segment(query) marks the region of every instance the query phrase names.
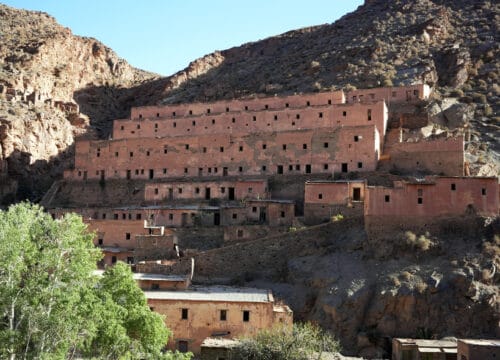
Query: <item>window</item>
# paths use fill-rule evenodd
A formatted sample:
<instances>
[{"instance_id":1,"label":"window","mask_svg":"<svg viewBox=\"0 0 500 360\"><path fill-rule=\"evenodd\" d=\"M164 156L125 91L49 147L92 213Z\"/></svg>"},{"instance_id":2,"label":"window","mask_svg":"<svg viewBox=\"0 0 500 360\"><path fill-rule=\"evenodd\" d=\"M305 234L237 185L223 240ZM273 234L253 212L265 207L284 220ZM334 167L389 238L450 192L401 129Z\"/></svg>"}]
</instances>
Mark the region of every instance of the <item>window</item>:
<instances>
[{"instance_id":1,"label":"window","mask_svg":"<svg viewBox=\"0 0 500 360\"><path fill-rule=\"evenodd\" d=\"M281 211L280 215L282 219L283 218L285 217L285 211Z\"/></svg>"},{"instance_id":2,"label":"window","mask_svg":"<svg viewBox=\"0 0 500 360\"><path fill-rule=\"evenodd\" d=\"M372 119L372 110L370 109L367 110L367 115L368 121L371 121Z\"/></svg>"},{"instance_id":3,"label":"window","mask_svg":"<svg viewBox=\"0 0 500 360\"><path fill-rule=\"evenodd\" d=\"M253 118L253 121L256 121L256 116L253 116L252 120Z\"/></svg>"},{"instance_id":4,"label":"window","mask_svg":"<svg viewBox=\"0 0 500 360\"><path fill-rule=\"evenodd\" d=\"M141 127L139 123L137 126L137 129L140 129Z\"/></svg>"},{"instance_id":5,"label":"window","mask_svg":"<svg viewBox=\"0 0 500 360\"><path fill-rule=\"evenodd\" d=\"M163 168L163 174L167 174L167 168Z\"/></svg>"},{"instance_id":6,"label":"window","mask_svg":"<svg viewBox=\"0 0 500 360\"><path fill-rule=\"evenodd\" d=\"M225 187L221 187L221 193L224 194L226 189Z\"/></svg>"},{"instance_id":7,"label":"window","mask_svg":"<svg viewBox=\"0 0 500 360\"><path fill-rule=\"evenodd\" d=\"M125 220L126 219L126 215L124 212L122 215L122 219Z\"/></svg>"},{"instance_id":8,"label":"window","mask_svg":"<svg viewBox=\"0 0 500 360\"><path fill-rule=\"evenodd\" d=\"M177 347L179 352L183 353L187 353L188 351L188 341L183 340L179 340L178 342L178 346Z\"/></svg>"},{"instance_id":9,"label":"window","mask_svg":"<svg viewBox=\"0 0 500 360\"><path fill-rule=\"evenodd\" d=\"M186 320L184 319L188 319L188 310L187 308L183 308L182 310L181 308L181 319Z\"/></svg>"},{"instance_id":10,"label":"window","mask_svg":"<svg viewBox=\"0 0 500 360\"><path fill-rule=\"evenodd\" d=\"M195 188L195 193L198 194L200 193L200 188L198 187Z\"/></svg>"},{"instance_id":11,"label":"window","mask_svg":"<svg viewBox=\"0 0 500 360\"><path fill-rule=\"evenodd\" d=\"M238 169L239 172L243 172L243 167L241 166L239 166Z\"/></svg>"},{"instance_id":12,"label":"window","mask_svg":"<svg viewBox=\"0 0 500 360\"><path fill-rule=\"evenodd\" d=\"M189 110L189 115L192 115L193 114L192 110Z\"/></svg>"},{"instance_id":13,"label":"window","mask_svg":"<svg viewBox=\"0 0 500 360\"><path fill-rule=\"evenodd\" d=\"M173 127L176 128L176 122L173 122Z\"/></svg>"},{"instance_id":14,"label":"window","mask_svg":"<svg viewBox=\"0 0 500 360\"><path fill-rule=\"evenodd\" d=\"M268 104L265 104L265 109L267 110L269 108Z\"/></svg>"},{"instance_id":15,"label":"window","mask_svg":"<svg viewBox=\"0 0 500 360\"><path fill-rule=\"evenodd\" d=\"M130 233L126 233L125 236L126 240L130 240L131 238L131 234Z\"/></svg>"},{"instance_id":16,"label":"window","mask_svg":"<svg viewBox=\"0 0 500 360\"><path fill-rule=\"evenodd\" d=\"M129 155L131 157L133 157L133 152L130 152Z\"/></svg>"},{"instance_id":17,"label":"window","mask_svg":"<svg viewBox=\"0 0 500 360\"><path fill-rule=\"evenodd\" d=\"M196 126L196 121L193 120L192 122L192 126Z\"/></svg>"},{"instance_id":18,"label":"window","mask_svg":"<svg viewBox=\"0 0 500 360\"><path fill-rule=\"evenodd\" d=\"M159 290L160 288L159 284L157 283L152 283L151 286L151 290Z\"/></svg>"},{"instance_id":19,"label":"window","mask_svg":"<svg viewBox=\"0 0 500 360\"><path fill-rule=\"evenodd\" d=\"M346 117L347 116L347 112L345 111L343 111L342 116Z\"/></svg>"},{"instance_id":20,"label":"window","mask_svg":"<svg viewBox=\"0 0 500 360\"><path fill-rule=\"evenodd\" d=\"M237 219L237 213L233 213L232 215L232 219Z\"/></svg>"},{"instance_id":21,"label":"window","mask_svg":"<svg viewBox=\"0 0 500 360\"><path fill-rule=\"evenodd\" d=\"M150 156L150 151L147 151L146 154L148 156Z\"/></svg>"},{"instance_id":22,"label":"window","mask_svg":"<svg viewBox=\"0 0 500 360\"><path fill-rule=\"evenodd\" d=\"M245 322L249 322L250 320L250 311L246 310L244 310L243 313L243 321Z\"/></svg>"},{"instance_id":23,"label":"window","mask_svg":"<svg viewBox=\"0 0 500 360\"><path fill-rule=\"evenodd\" d=\"M124 126L122 126L121 125L120 130L124 130Z\"/></svg>"},{"instance_id":24,"label":"window","mask_svg":"<svg viewBox=\"0 0 500 360\"><path fill-rule=\"evenodd\" d=\"M456 190L456 185L457 184L453 183L451 185L451 190L454 191Z\"/></svg>"},{"instance_id":25,"label":"window","mask_svg":"<svg viewBox=\"0 0 500 360\"><path fill-rule=\"evenodd\" d=\"M137 214L136 215L136 220L141 220L142 216L143 215L139 213Z\"/></svg>"},{"instance_id":26,"label":"window","mask_svg":"<svg viewBox=\"0 0 500 360\"><path fill-rule=\"evenodd\" d=\"M106 219L106 213L103 213L102 215L102 219Z\"/></svg>"},{"instance_id":27,"label":"window","mask_svg":"<svg viewBox=\"0 0 500 360\"><path fill-rule=\"evenodd\" d=\"M293 165L289 165L288 169L289 171L293 171Z\"/></svg>"},{"instance_id":28,"label":"window","mask_svg":"<svg viewBox=\"0 0 500 360\"><path fill-rule=\"evenodd\" d=\"M341 166L341 170L343 173L347 173L348 171L348 163L342 163Z\"/></svg>"},{"instance_id":29,"label":"window","mask_svg":"<svg viewBox=\"0 0 500 360\"><path fill-rule=\"evenodd\" d=\"M310 101L307 101L306 104L306 106L310 106Z\"/></svg>"},{"instance_id":30,"label":"window","mask_svg":"<svg viewBox=\"0 0 500 360\"><path fill-rule=\"evenodd\" d=\"M358 162L357 165L357 166L360 170L363 166L363 163L362 162Z\"/></svg>"},{"instance_id":31,"label":"window","mask_svg":"<svg viewBox=\"0 0 500 360\"><path fill-rule=\"evenodd\" d=\"M267 145L266 144L262 144L262 149L264 149L264 151L267 147Z\"/></svg>"},{"instance_id":32,"label":"window","mask_svg":"<svg viewBox=\"0 0 500 360\"><path fill-rule=\"evenodd\" d=\"M418 197L417 202L418 204L422 204L423 202L423 198L422 197Z\"/></svg>"},{"instance_id":33,"label":"window","mask_svg":"<svg viewBox=\"0 0 500 360\"><path fill-rule=\"evenodd\" d=\"M303 144L303 149L307 149L307 144Z\"/></svg>"},{"instance_id":34,"label":"window","mask_svg":"<svg viewBox=\"0 0 500 360\"><path fill-rule=\"evenodd\" d=\"M154 194L157 195L158 195L159 191L159 189L157 188L154 189Z\"/></svg>"},{"instance_id":35,"label":"window","mask_svg":"<svg viewBox=\"0 0 500 360\"><path fill-rule=\"evenodd\" d=\"M481 191L482 195L485 196L486 194L486 188L482 188Z\"/></svg>"},{"instance_id":36,"label":"window","mask_svg":"<svg viewBox=\"0 0 500 360\"><path fill-rule=\"evenodd\" d=\"M298 163L295 167L296 172L297 171L300 171L300 166Z\"/></svg>"},{"instance_id":37,"label":"window","mask_svg":"<svg viewBox=\"0 0 500 360\"><path fill-rule=\"evenodd\" d=\"M252 212L255 213L257 212L257 207L253 206L255 207L252 207Z\"/></svg>"},{"instance_id":38,"label":"window","mask_svg":"<svg viewBox=\"0 0 500 360\"><path fill-rule=\"evenodd\" d=\"M261 168L264 173L267 169L267 168L264 164Z\"/></svg>"},{"instance_id":39,"label":"window","mask_svg":"<svg viewBox=\"0 0 500 360\"><path fill-rule=\"evenodd\" d=\"M323 168L324 170L328 170L329 166L328 164L323 164Z\"/></svg>"},{"instance_id":40,"label":"window","mask_svg":"<svg viewBox=\"0 0 500 360\"><path fill-rule=\"evenodd\" d=\"M207 114L208 114L212 111L211 110L209 107L207 110Z\"/></svg>"},{"instance_id":41,"label":"window","mask_svg":"<svg viewBox=\"0 0 500 360\"><path fill-rule=\"evenodd\" d=\"M285 144L282 145L283 150L286 150L287 149L287 145Z\"/></svg>"},{"instance_id":42,"label":"window","mask_svg":"<svg viewBox=\"0 0 500 360\"><path fill-rule=\"evenodd\" d=\"M295 122L292 122L292 126L295 126Z\"/></svg>"},{"instance_id":43,"label":"window","mask_svg":"<svg viewBox=\"0 0 500 360\"><path fill-rule=\"evenodd\" d=\"M182 188L178 188L178 193L181 194L182 194L183 190Z\"/></svg>"},{"instance_id":44,"label":"window","mask_svg":"<svg viewBox=\"0 0 500 360\"><path fill-rule=\"evenodd\" d=\"M319 114L319 118L323 118L323 113L321 112L319 112L318 116Z\"/></svg>"},{"instance_id":45,"label":"window","mask_svg":"<svg viewBox=\"0 0 500 360\"><path fill-rule=\"evenodd\" d=\"M227 319L227 310L220 310L220 320L222 321L226 321ZM239 231L241 231L240 229Z\"/></svg>"},{"instance_id":46,"label":"window","mask_svg":"<svg viewBox=\"0 0 500 360\"><path fill-rule=\"evenodd\" d=\"M115 157L118 157L119 155L119 153L117 152L115 152Z\"/></svg>"},{"instance_id":47,"label":"window","mask_svg":"<svg viewBox=\"0 0 500 360\"><path fill-rule=\"evenodd\" d=\"M359 141L359 137L360 136L356 135L354 137L354 142L358 142Z\"/></svg>"},{"instance_id":48,"label":"window","mask_svg":"<svg viewBox=\"0 0 500 360\"><path fill-rule=\"evenodd\" d=\"M229 107L226 107L226 112L229 112L230 111Z\"/></svg>"},{"instance_id":49,"label":"window","mask_svg":"<svg viewBox=\"0 0 500 360\"><path fill-rule=\"evenodd\" d=\"M286 103L285 106L287 109L289 107L289 103Z\"/></svg>"},{"instance_id":50,"label":"window","mask_svg":"<svg viewBox=\"0 0 500 360\"><path fill-rule=\"evenodd\" d=\"M324 142L323 146L325 147L323 148L328 148L329 147L329 143L328 142Z\"/></svg>"},{"instance_id":51,"label":"window","mask_svg":"<svg viewBox=\"0 0 500 360\"><path fill-rule=\"evenodd\" d=\"M212 124L215 124L215 119L212 119Z\"/></svg>"},{"instance_id":52,"label":"window","mask_svg":"<svg viewBox=\"0 0 500 360\"><path fill-rule=\"evenodd\" d=\"M318 194L318 199L323 199L323 194L321 193Z\"/></svg>"},{"instance_id":53,"label":"window","mask_svg":"<svg viewBox=\"0 0 500 360\"><path fill-rule=\"evenodd\" d=\"M168 217L169 217L169 220L173 220L173 215L171 212Z\"/></svg>"},{"instance_id":54,"label":"window","mask_svg":"<svg viewBox=\"0 0 500 360\"><path fill-rule=\"evenodd\" d=\"M114 216L113 214L114 220L118 220L119 216L118 214L114 214Z\"/></svg>"},{"instance_id":55,"label":"window","mask_svg":"<svg viewBox=\"0 0 500 360\"><path fill-rule=\"evenodd\" d=\"M189 144L185 144L185 149L188 150L189 148Z\"/></svg>"},{"instance_id":56,"label":"window","mask_svg":"<svg viewBox=\"0 0 500 360\"><path fill-rule=\"evenodd\" d=\"M188 172L188 168L184 168L184 173L187 174Z\"/></svg>"},{"instance_id":57,"label":"window","mask_svg":"<svg viewBox=\"0 0 500 360\"><path fill-rule=\"evenodd\" d=\"M205 147L203 147L202 150L203 153L206 153L207 152L207 148Z\"/></svg>"},{"instance_id":58,"label":"window","mask_svg":"<svg viewBox=\"0 0 500 360\"><path fill-rule=\"evenodd\" d=\"M239 151L242 152L243 150L243 146L239 146Z\"/></svg>"},{"instance_id":59,"label":"window","mask_svg":"<svg viewBox=\"0 0 500 360\"><path fill-rule=\"evenodd\" d=\"M224 152L224 147L221 146L220 148L220 152Z\"/></svg>"},{"instance_id":60,"label":"window","mask_svg":"<svg viewBox=\"0 0 500 360\"><path fill-rule=\"evenodd\" d=\"M357 96L355 94L353 97L352 95L352 100L355 101L357 100Z\"/></svg>"},{"instance_id":61,"label":"window","mask_svg":"<svg viewBox=\"0 0 500 360\"><path fill-rule=\"evenodd\" d=\"M296 114L296 119L300 119L300 114Z\"/></svg>"},{"instance_id":62,"label":"window","mask_svg":"<svg viewBox=\"0 0 500 360\"><path fill-rule=\"evenodd\" d=\"M246 106L243 108L247 111L248 110L248 106Z\"/></svg>"},{"instance_id":63,"label":"window","mask_svg":"<svg viewBox=\"0 0 500 360\"><path fill-rule=\"evenodd\" d=\"M390 202L390 195L385 195L384 200L385 198L385 202Z\"/></svg>"},{"instance_id":64,"label":"window","mask_svg":"<svg viewBox=\"0 0 500 360\"><path fill-rule=\"evenodd\" d=\"M103 239L101 238L98 239L98 244L101 245L103 245Z\"/></svg>"},{"instance_id":65,"label":"window","mask_svg":"<svg viewBox=\"0 0 500 360\"><path fill-rule=\"evenodd\" d=\"M232 121L232 123L235 123L236 120L233 116Z\"/></svg>"},{"instance_id":66,"label":"window","mask_svg":"<svg viewBox=\"0 0 500 360\"><path fill-rule=\"evenodd\" d=\"M238 229L237 232L237 237L243 237L243 230L242 229Z\"/></svg>"}]
</instances>

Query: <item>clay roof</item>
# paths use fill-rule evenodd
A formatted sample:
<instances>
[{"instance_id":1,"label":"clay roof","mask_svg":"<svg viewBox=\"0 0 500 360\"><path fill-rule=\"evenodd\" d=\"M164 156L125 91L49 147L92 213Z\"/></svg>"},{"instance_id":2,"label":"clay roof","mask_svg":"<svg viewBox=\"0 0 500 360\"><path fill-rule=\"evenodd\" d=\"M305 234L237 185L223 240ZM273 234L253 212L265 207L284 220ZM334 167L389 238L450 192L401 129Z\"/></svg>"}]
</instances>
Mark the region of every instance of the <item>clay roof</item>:
<instances>
[{"instance_id":1,"label":"clay roof","mask_svg":"<svg viewBox=\"0 0 500 360\"><path fill-rule=\"evenodd\" d=\"M190 289L181 290L144 291L147 299L166 300L206 301L240 302L261 303L270 302L269 291L264 289L232 287L228 286L192 286Z\"/></svg>"}]
</instances>

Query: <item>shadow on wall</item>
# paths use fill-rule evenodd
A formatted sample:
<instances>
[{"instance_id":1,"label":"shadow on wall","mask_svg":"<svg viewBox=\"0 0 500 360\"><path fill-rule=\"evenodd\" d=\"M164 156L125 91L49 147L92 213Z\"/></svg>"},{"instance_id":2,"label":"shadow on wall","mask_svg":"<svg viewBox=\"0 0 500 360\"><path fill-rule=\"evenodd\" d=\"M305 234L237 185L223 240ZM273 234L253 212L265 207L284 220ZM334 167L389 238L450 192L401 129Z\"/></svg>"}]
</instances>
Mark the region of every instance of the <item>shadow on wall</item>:
<instances>
[{"instance_id":1,"label":"shadow on wall","mask_svg":"<svg viewBox=\"0 0 500 360\"><path fill-rule=\"evenodd\" d=\"M33 202L39 202L45 193L50 187L54 181L61 178L64 170L72 166L74 154L74 145L72 145L65 150L47 160L37 160L31 164L31 154L29 153L16 150L6 159L8 164L8 177L18 182L17 194L10 194L2 199L0 201L4 206L18 201L29 200Z\"/></svg>"}]
</instances>

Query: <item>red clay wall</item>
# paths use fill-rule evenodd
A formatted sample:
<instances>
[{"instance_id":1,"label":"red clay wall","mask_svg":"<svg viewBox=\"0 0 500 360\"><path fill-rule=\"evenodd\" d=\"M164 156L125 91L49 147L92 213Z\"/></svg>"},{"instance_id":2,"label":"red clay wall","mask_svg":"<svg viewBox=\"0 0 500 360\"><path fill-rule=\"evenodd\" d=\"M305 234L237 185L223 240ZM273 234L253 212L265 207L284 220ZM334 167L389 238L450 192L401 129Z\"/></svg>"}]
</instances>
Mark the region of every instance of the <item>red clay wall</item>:
<instances>
[{"instance_id":1,"label":"red clay wall","mask_svg":"<svg viewBox=\"0 0 500 360\"><path fill-rule=\"evenodd\" d=\"M189 200L193 199L202 200L216 199L229 200L231 192L234 191L234 196L232 200L255 199L264 199L268 197L267 180L241 180L239 181L207 181L161 182L152 182L145 185L145 201L151 201L174 200Z\"/></svg>"},{"instance_id":2,"label":"red clay wall","mask_svg":"<svg viewBox=\"0 0 500 360\"><path fill-rule=\"evenodd\" d=\"M425 217L448 216L458 216L473 212L479 215L490 216L498 216L499 208L498 179L494 178L439 177L427 182L417 183L402 183L397 187L392 188L376 187L368 187L365 197L365 216L406 216Z\"/></svg>"},{"instance_id":3,"label":"red clay wall","mask_svg":"<svg viewBox=\"0 0 500 360\"><path fill-rule=\"evenodd\" d=\"M305 203L308 203L346 205L354 200L355 195L354 193L354 189L359 189L359 198L355 201L363 201L364 197L366 182L364 181L347 181L321 182L305 182Z\"/></svg>"},{"instance_id":4,"label":"red clay wall","mask_svg":"<svg viewBox=\"0 0 500 360\"><path fill-rule=\"evenodd\" d=\"M280 165L282 173L291 172L295 174L306 173L329 173L342 170L342 164L350 171L372 171L376 169L380 151L380 139L377 129L373 126L344 127L333 129L308 130L288 132L251 134L242 136L226 134L194 137L179 137L167 139L130 139L107 141L79 141L76 145L75 170L65 174L76 180L93 179L126 178L139 179L162 178L177 176L263 175L280 173Z\"/></svg>"},{"instance_id":5,"label":"red clay wall","mask_svg":"<svg viewBox=\"0 0 500 360\"><path fill-rule=\"evenodd\" d=\"M208 114L212 115L229 112L272 110L288 108L302 108L308 106L314 106L336 104L340 104L345 102L344 94L342 90L330 92L314 93L303 95L280 96L261 98L238 100L224 100L208 103L192 103L171 105L159 106L133 107L131 110L131 119L150 118L161 118L170 117L175 118L189 116L196 116Z\"/></svg>"},{"instance_id":6,"label":"red clay wall","mask_svg":"<svg viewBox=\"0 0 500 360\"><path fill-rule=\"evenodd\" d=\"M358 126L375 124L380 133L384 134L387 126L388 111L383 100L366 104L360 103L304 107L299 109L283 108L272 110L234 112L216 114L205 114L194 116L167 118L151 118L147 117L129 120L114 120L113 139L190 136L213 134L248 134L260 132L290 131L303 129L333 128L343 126Z\"/></svg>"},{"instance_id":7,"label":"red clay wall","mask_svg":"<svg viewBox=\"0 0 500 360\"><path fill-rule=\"evenodd\" d=\"M406 142L394 143L388 150L389 159L381 164L383 168L389 169L393 168L406 171L426 171L435 174L439 174L449 176L462 176L464 173L464 138L462 136L454 138L441 138L424 140L417 142Z\"/></svg>"},{"instance_id":8,"label":"red clay wall","mask_svg":"<svg viewBox=\"0 0 500 360\"><path fill-rule=\"evenodd\" d=\"M359 89L351 91L346 94L346 102L349 103L383 100L389 105L394 102L396 103L421 99L427 99L429 96L431 91L428 85L420 84L399 87L371 88L373 89Z\"/></svg>"}]
</instances>

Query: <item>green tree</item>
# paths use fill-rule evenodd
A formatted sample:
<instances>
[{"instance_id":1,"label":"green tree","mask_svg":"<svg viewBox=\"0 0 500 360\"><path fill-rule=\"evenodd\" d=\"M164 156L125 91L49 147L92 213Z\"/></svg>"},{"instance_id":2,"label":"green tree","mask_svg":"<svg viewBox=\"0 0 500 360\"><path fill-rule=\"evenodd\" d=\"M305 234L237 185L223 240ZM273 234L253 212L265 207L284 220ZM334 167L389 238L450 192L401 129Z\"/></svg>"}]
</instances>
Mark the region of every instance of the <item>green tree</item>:
<instances>
[{"instance_id":1,"label":"green tree","mask_svg":"<svg viewBox=\"0 0 500 360\"><path fill-rule=\"evenodd\" d=\"M233 350L230 358L233 360L303 360L322 359L325 352L335 353L340 350L339 344L331 335L315 325L308 323L299 323L294 325L292 329L284 327L276 327L272 329L259 332L255 337L242 339L238 347Z\"/></svg>"},{"instance_id":2,"label":"green tree","mask_svg":"<svg viewBox=\"0 0 500 360\"><path fill-rule=\"evenodd\" d=\"M157 359L180 360L189 359L191 354L161 353L170 333L164 324L162 317L150 311L143 293L134 281L130 269L122 263L108 269L100 279L94 274L96 264L103 254L92 244L93 234L88 233L86 226L78 215L70 214L54 221L40 206L22 203L10 207L7 211L0 211L0 334L0 359L39 359L43 360L72 359L76 357L87 356L102 359Z\"/></svg>"},{"instance_id":3,"label":"green tree","mask_svg":"<svg viewBox=\"0 0 500 360\"><path fill-rule=\"evenodd\" d=\"M79 346L82 339L82 331L89 322L81 310L81 295L95 285L96 280L92 273L100 256L100 251L92 245L92 235L86 231L86 227L77 215L68 215L59 220L54 220L38 206L24 203L9 207L7 211L0 211L0 299L0 359L64 359L70 350Z\"/></svg>"}]
</instances>

